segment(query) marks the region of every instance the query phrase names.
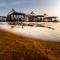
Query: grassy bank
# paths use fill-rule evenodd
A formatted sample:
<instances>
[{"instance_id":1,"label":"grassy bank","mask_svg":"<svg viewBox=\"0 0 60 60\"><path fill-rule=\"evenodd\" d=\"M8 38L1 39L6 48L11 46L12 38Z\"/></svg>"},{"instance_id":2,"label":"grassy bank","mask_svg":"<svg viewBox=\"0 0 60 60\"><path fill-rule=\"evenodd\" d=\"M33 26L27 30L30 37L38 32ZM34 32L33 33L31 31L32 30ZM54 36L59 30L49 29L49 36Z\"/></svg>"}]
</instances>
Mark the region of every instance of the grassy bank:
<instances>
[{"instance_id":1,"label":"grassy bank","mask_svg":"<svg viewBox=\"0 0 60 60\"><path fill-rule=\"evenodd\" d=\"M60 60L60 42L51 42L39 40L34 39L21 36L18 36L12 33L1 30L0 31L0 60Z\"/></svg>"}]
</instances>

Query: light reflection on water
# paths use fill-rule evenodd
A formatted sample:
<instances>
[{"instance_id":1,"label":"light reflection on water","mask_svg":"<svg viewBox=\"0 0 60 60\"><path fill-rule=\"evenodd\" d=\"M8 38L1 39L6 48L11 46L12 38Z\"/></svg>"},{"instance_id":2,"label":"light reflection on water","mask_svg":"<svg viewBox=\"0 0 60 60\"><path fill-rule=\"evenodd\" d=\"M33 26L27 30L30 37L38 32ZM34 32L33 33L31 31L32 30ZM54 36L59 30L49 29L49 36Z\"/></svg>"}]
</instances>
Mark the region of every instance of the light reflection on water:
<instances>
[{"instance_id":1,"label":"light reflection on water","mask_svg":"<svg viewBox=\"0 0 60 60\"><path fill-rule=\"evenodd\" d=\"M10 28L10 24L9 26L6 22L4 23L0 23L0 28L2 28L9 31L13 32L17 34L20 34L31 37L44 39L52 41L52 40L57 41L55 40L60 41L60 23L55 22L57 23L54 22L45 23L47 22L44 23L44 24L53 28L55 29L53 30L48 28L42 27L31 27L25 26L22 30L21 26L16 26L12 29ZM40 23L40 22L39 21L39 23Z\"/></svg>"}]
</instances>

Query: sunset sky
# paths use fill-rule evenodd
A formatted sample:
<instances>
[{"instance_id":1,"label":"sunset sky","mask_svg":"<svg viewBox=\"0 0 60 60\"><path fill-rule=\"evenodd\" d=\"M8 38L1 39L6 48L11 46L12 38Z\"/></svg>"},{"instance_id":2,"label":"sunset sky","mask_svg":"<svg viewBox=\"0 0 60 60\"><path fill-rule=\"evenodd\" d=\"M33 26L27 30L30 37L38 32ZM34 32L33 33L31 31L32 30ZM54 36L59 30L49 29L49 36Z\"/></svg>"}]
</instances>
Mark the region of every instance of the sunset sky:
<instances>
[{"instance_id":1,"label":"sunset sky","mask_svg":"<svg viewBox=\"0 0 60 60\"><path fill-rule=\"evenodd\" d=\"M30 13L32 11L36 12L34 13L37 14L42 14L46 13L50 16L54 16L52 15L60 17L60 0L0 0L0 15L7 15L8 12L13 8L17 11L21 12Z\"/></svg>"}]
</instances>

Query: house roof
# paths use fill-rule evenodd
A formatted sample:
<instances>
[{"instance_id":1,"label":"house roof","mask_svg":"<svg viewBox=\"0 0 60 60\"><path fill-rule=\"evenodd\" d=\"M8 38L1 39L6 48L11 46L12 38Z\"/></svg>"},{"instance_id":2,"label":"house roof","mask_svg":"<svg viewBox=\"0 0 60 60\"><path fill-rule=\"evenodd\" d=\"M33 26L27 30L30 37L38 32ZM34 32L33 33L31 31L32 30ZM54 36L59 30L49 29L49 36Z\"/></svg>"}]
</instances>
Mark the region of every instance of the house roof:
<instances>
[{"instance_id":1,"label":"house roof","mask_svg":"<svg viewBox=\"0 0 60 60\"><path fill-rule=\"evenodd\" d=\"M37 15L37 17L44 17L44 15Z\"/></svg>"},{"instance_id":2,"label":"house roof","mask_svg":"<svg viewBox=\"0 0 60 60\"><path fill-rule=\"evenodd\" d=\"M13 12L13 14L20 15L25 15L25 13Z\"/></svg>"},{"instance_id":3,"label":"house roof","mask_svg":"<svg viewBox=\"0 0 60 60\"><path fill-rule=\"evenodd\" d=\"M59 18L55 16L51 16L49 17L45 17L45 19L48 18L46 19L53 18Z\"/></svg>"},{"instance_id":4,"label":"house roof","mask_svg":"<svg viewBox=\"0 0 60 60\"><path fill-rule=\"evenodd\" d=\"M10 14L18 15L25 15L25 13L15 12L13 12L8 15L12 15Z\"/></svg>"},{"instance_id":5,"label":"house roof","mask_svg":"<svg viewBox=\"0 0 60 60\"><path fill-rule=\"evenodd\" d=\"M44 15L28 15L26 16L35 17L44 17Z\"/></svg>"}]
</instances>

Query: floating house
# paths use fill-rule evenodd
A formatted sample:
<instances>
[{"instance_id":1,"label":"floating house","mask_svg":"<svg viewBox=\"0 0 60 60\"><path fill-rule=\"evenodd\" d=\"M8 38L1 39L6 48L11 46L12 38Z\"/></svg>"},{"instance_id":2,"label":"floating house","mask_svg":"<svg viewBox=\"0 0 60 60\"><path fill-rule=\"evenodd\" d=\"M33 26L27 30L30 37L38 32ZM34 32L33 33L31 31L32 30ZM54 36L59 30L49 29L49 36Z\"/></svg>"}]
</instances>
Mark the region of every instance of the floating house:
<instances>
[{"instance_id":1,"label":"floating house","mask_svg":"<svg viewBox=\"0 0 60 60\"><path fill-rule=\"evenodd\" d=\"M6 21L10 23L11 24L10 22L16 23L17 22L58 22L57 17L53 16L49 16L51 17L47 16L45 15L47 14L41 15L35 15L32 11L31 14L27 14L19 12L16 12L16 11L12 9L12 13L11 11L7 16L7 17Z\"/></svg>"},{"instance_id":2,"label":"floating house","mask_svg":"<svg viewBox=\"0 0 60 60\"><path fill-rule=\"evenodd\" d=\"M44 15L39 15L35 16L37 17L37 22L43 22L44 18Z\"/></svg>"},{"instance_id":3,"label":"floating house","mask_svg":"<svg viewBox=\"0 0 60 60\"><path fill-rule=\"evenodd\" d=\"M25 19L25 14L23 13L14 12L10 14L7 16L7 21L11 22L15 22L24 21Z\"/></svg>"},{"instance_id":4,"label":"floating house","mask_svg":"<svg viewBox=\"0 0 60 60\"><path fill-rule=\"evenodd\" d=\"M7 20L5 21L10 22L42 22L43 21L44 15L29 15L31 14L27 15L27 14L14 11L13 12L7 15Z\"/></svg>"},{"instance_id":5,"label":"floating house","mask_svg":"<svg viewBox=\"0 0 60 60\"><path fill-rule=\"evenodd\" d=\"M32 22L42 22L44 18L44 16L42 15L31 15L27 18L30 20L27 21Z\"/></svg>"},{"instance_id":6,"label":"floating house","mask_svg":"<svg viewBox=\"0 0 60 60\"><path fill-rule=\"evenodd\" d=\"M22 13L14 11L10 13L7 15L7 17L6 21L10 23L8 24L15 24L19 22L23 22L22 21L24 22L26 17L26 14L24 13Z\"/></svg>"},{"instance_id":7,"label":"floating house","mask_svg":"<svg viewBox=\"0 0 60 60\"><path fill-rule=\"evenodd\" d=\"M51 16L49 17L44 17L44 22L58 22L57 18L59 17Z\"/></svg>"}]
</instances>

